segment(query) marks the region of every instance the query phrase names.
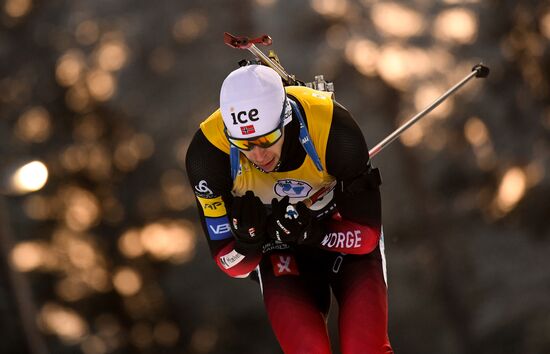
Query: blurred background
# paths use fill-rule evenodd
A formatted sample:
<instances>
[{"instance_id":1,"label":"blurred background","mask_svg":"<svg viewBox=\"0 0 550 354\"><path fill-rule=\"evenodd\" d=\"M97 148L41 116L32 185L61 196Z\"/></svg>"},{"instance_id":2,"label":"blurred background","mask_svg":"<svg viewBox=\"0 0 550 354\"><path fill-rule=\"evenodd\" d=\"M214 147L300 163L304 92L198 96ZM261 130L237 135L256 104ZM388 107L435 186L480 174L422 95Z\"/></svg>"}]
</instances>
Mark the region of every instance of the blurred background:
<instances>
[{"instance_id":1,"label":"blurred background","mask_svg":"<svg viewBox=\"0 0 550 354\"><path fill-rule=\"evenodd\" d=\"M0 0L0 304L0 352L40 354L175 353L281 353L266 318L255 282L229 278L214 266L199 224L194 198L186 178L184 162L187 146L199 123L216 108L221 81L250 53L229 48L223 42L223 31L250 36L272 35L273 47L286 69L305 82L320 73L335 84L337 100L353 113L371 147L469 73L480 60L492 69L489 78L468 84L374 159L383 176L382 193L389 280L389 332L396 353L550 353L550 344L550 3L541 0L419 0L407 1L337 0L284 1L270 0L214 1L78 0ZM337 348L333 312L331 330Z\"/></svg>"}]
</instances>

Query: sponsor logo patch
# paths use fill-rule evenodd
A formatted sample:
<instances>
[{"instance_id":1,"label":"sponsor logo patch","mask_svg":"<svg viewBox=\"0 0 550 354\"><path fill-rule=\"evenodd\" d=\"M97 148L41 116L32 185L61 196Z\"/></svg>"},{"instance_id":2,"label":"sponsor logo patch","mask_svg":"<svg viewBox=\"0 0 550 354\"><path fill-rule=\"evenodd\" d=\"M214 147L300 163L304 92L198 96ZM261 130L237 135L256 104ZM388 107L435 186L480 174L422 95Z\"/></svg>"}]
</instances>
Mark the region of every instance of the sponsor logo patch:
<instances>
[{"instance_id":1,"label":"sponsor logo patch","mask_svg":"<svg viewBox=\"0 0 550 354\"><path fill-rule=\"evenodd\" d=\"M291 179L285 179L283 180L278 180L275 185L274 189L276 194L283 197L288 195L291 198L296 198L307 197L312 190L312 187L307 183L303 181Z\"/></svg>"},{"instance_id":2,"label":"sponsor logo patch","mask_svg":"<svg viewBox=\"0 0 550 354\"><path fill-rule=\"evenodd\" d=\"M226 210L225 205L220 195L219 197L209 199L207 198L197 197L202 207L205 217L219 217L223 216L227 214Z\"/></svg>"},{"instance_id":3,"label":"sponsor logo patch","mask_svg":"<svg viewBox=\"0 0 550 354\"><path fill-rule=\"evenodd\" d=\"M299 275L298 267L297 266L296 261L293 255L289 254L274 254L270 256L270 257L273 268L274 274L275 276L294 275Z\"/></svg>"},{"instance_id":4,"label":"sponsor logo patch","mask_svg":"<svg viewBox=\"0 0 550 354\"><path fill-rule=\"evenodd\" d=\"M206 217L205 220L208 231L209 238L212 240L222 240L227 239L232 237L231 228L227 217L213 218Z\"/></svg>"},{"instance_id":5,"label":"sponsor logo patch","mask_svg":"<svg viewBox=\"0 0 550 354\"><path fill-rule=\"evenodd\" d=\"M214 197L214 194L212 190L207 186L207 182L205 180L201 180L194 188L196 192L195 194L198 196L205 198L210 198Z\"/></svg>"},{"instance_id":6,"label":"sponsor logo patch","mask_svg":"<svg viewBox=\"0 0 550 354\"><path fill-rule=\"evenodd\" d=\"M362 244L361 241L362 241L361 232L360 230L352 230L354 231L340 232L327 233L321 243L321 245L326 247L343 249L345 248L349 249L354 248L360 248Z\"/></svg>"},{"instance_id":7,"label":"sponsor logo patch","mask_svg":"<svg viewBox=\"0 0 550 354\"><path fill-rule=\"evenodd\" d=\"M245 257L245 256L239 253L235 250L232 250L232 251L225 255L221 257L220 258L220 262L225 269L228 269L233 267L241 262Z\"/></svg>"}]
</instances>

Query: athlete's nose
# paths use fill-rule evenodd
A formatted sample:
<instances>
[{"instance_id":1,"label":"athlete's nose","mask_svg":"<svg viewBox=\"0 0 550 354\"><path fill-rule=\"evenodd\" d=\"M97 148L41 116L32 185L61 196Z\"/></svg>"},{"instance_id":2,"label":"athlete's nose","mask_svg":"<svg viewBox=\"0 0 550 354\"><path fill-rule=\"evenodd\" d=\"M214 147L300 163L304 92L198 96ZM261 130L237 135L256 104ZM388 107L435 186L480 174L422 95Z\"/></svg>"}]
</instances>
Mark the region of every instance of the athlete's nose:
<instances>
[{"instance_id":1,"label":"athlete's nose","mask_svg":"<svg viewBox=\"0 0 550 354\"><path fill-rule=\"evenodd\" d=\"M250 149L250 156L251 156L253 160L261 162L265 157L267 149L261 147L255 146L254 145L251 151Z\"/></svg>"}]
</instances>

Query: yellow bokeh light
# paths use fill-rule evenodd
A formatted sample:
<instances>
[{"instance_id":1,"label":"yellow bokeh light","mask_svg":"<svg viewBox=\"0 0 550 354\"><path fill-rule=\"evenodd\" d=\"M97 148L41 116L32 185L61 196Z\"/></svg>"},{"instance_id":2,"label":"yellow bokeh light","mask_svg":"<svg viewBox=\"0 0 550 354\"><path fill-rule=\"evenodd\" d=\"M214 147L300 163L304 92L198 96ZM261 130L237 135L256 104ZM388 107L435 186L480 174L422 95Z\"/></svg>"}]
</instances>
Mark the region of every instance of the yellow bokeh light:
<instances>
[{"instance_id":1,"label":"yellow bokeh light","mask_svg":"<svg viewBox=\"0 0 550 354\"><path fill-rule=\"evenodd\" d=\"M115 288L121 295L126 296L130 296L134 295L139 292L143 285L141 276L137 271L129 267L122 267L115 271L113 278L113 284Z\"/></svg>"},{"instance_id":2,"label":"yellow bokeh light","mask_svg":"<svg viewBox=\"0 0 550 354\"><path fill-rule=\"evenodd\" d=\"M4 10L7 15L13 18L19 18L24 16L28 14L32 8L32 0L6 0L4 4Z\"/></svg>"},{"instance_id":3,"label":"yellow bokeh light","mask_svg":"<svg viewBox=\"0 0 550 354\"><path fill-rule=\"evenodd\" d=\"M49 137L51 133L51 124L50 122L51 118L47 110L40 106L38 107L34 107L26 111L18 120L15 129L15 134L22 140L28 142L38 143L46 141Z\"/></svg>"},{"instance_id":4,"label":"yellow bokeh light","mask_svg":"<svg viewBox=\"0 0 550 354\"><path fill-rule=\"evenodd\" d=\"M487 128L483 122L477 117L471 117L466 123L464 129L464 134L466 138L470 144L477 147L487 143L489 140L489 134Z\"/></svg>"},{"instance_id":5,"label":"yellow bokeh light","mask_svg":"<svg viewBox=\"0 0 550 354\"><path fill-rule=\"evenodd\" d=\"M346 15L349 9L349 5L348 0L310 0L311 7L317 12L322 15L329 17L342 17Z\"/></svg>"},{"instance_id":6,"label":"yellow bokeh light","mask_svg":"<svg viewBox=\"0 0 550 354\"><path fill-rule=\"evenodd\" d=\"M447 42L462 44L470 44L476 39L478 30L478 22L477 18L473 12L467 9L461 8L453 8L442 12L438 15L435 21L432 33L434 37Z\"/></svg>"},{"instance_id":7,"label":"yellow bokeh light","mask_svg":"<svg viewBox=\"0 0 550 354\"><path fill-rule=\"evenodd\" d=\"M118 243L118 247L122 254L129 258L135 258L140 256L144 254L145 250L141 242L141 239L139 231L135 229L132 229L127 231L119 238Z\"/></svg>"},{"instance_id":8,"label":"yellow bokeh light","mask_svg":"<svg viewBox=\"0 0 550 354\"><path fill-rule=\"evenodd\" d=\"M86 78L86 82L89 92L92 97L98 101L107 101L112 97L115 92L116 88L116 81L112 74L106 71L102 70L94 70L89 72Z\"/></svg>"},{"instance_id":9,"label":"yellow bokeh light","mask_svg":"<svg viewBox=\"0 0 550 354\"><path fill-rule=\"evenodd\" d=\"M48 179L48 169L41 161L33 161L28 163L16 170L11 179L12 185L12 189L15 193L22 194L39 190L44 187Z\"/></svg>"},{"instance_id":10,"label":"yellow bokeh light","mask_svg":"<svg viewBox=\"0 0 550 354\"><path fill-rule=\"evenodd\" d=\"M88 286L95 290L99 292L106 292L111 290L111 284L109 280L109 274L104 268L96 266L90 269L87 269L84 275L83 279Z\"/></svg>"},{"instance_id":11,"label":"yellow bokeh light","mask_svg":"<svg viewBox=\"0 0 550 354\"><path fill-rule=\"evenodd\" d=\"M141 233L141 242L146 251L155 258L161 260L170 260L173 262L179 263L187 261L193 256L195 248L195 236L193 231L188 223L180 222L166 222L153 223L146 226Z\"/></svg>"},{"instance_id":12,"label":"yellow bokeh light","mask_svg":"<svg viewBox=\"0 0 550 354\"><path fill-rule=\"evenodd\" d=\"M41 323L46 330L56 335L62 340L67 343L77 343L83 339L88 332L88 326L84 319L77 313L73 310L54 303L48 303L43 306L40 312L40 317Z\"/></svg>"},{"instance_id":13,"label":"yellow bokeh light","mask_svg":"<svg viewBox=\"0 0 550 354\"><path fill-rule=\"evenodd\" d=\"M353 64L360 73L367 76L371 76L375 75L379 56L379 51L376 44L366 39L353 39L346 42L345 53L347 61Z\"/></svg>"},{"instance_id":14,"label":"yellow bokeh light","mask_svg":"<svg viewBox=\"0 0 550 354\"><path fill-rule=\"evenodd\" d=\"M77 83L81 76L86 66L85 62L85 58L82 52L78 50L73 49L68 51L62 56L58 59L56 69L56 78L59 84L66 87L71 86Z\"/></svg>"},{"instance_id":15,"label":"yellow bokeh light","mask_svg":"<svg viewBox=\"0 0 550 354\"><path fill-rule=\"evenodd\" d=\"M511 211L524 196L527 188L527 176L524 170L518 167L513 167L506 171L500 183L496 197L496 206L500 212L505 213Z\"/></svg>"},{"instance_id":16,"label":"yellow bokeh light","mask_svg":"<svg viewBox=\"0 0 550 354\"><path fill-rule=\"evenodd\" d=\"M177 41L182 42L190 42L194 40L204 33L208 26L208 19L203 13L190 11L184 15L179 18L174 25L172 31L173 36Z\"/></svg>"},{"instance_id":17,"label":"yellow bokeh light","mask_svg":"<svg viewBox=\"0 0 550 354\"><path fill-rule=\"evenodd\" d=\"M96 252L92 246L88 243L82 240L74 239L69 242L67 251L68 253L69 259L75 267L84 269L92 267L96 263L96 258L95 256Z\"/></svg>"},{"instance_id":18,"label":"yellow bokeh light","mask_svg":"<svg viewBox=\"0 0 550 354\"><path fill-rule=\"evenodd\" d=\"M16 244L10 253L10 261L12 266L17 270L22 272L26 272L34 270L42 266L47 251L46 246L38 242L34 241L27 241Z\"/></svg>"},{"instance_id":19,"label":"yellow bokeh light","mask_svg":"<svg viewBox=\"0 0 550 354\"><path fill-rule=\"evenodd\" d=\"M64 216L64 220L69 228L76 231L83 231L94 225L98 220L100 215L99 202L94 194L86 190L76 187L69 187L63 191L63 199L65 207Z\"/></svg>"},{"instance_id":20,"label":"yellow bokeh light","mask_svg":"<svg viewBox=\"0 0 550 354\"><path fill-rule=\"evenodd\" d=\"M409 84L412 78L417 77L422 77L430 73L433 68L433 58L426 51L412 47L408 48L397 44L390 44L382 48L379 60L377 62L377 68L378 72L383 79L391 85L399 89L405 89Z\"/></svg>"},{"instance_id":21,"label":"yellow bokeh light","mask_svg":"<svg viewBox=\"0 0 550 354\"><path fill-rule=\"evenodd\" d=\"M100 68L106 71L115 71L120 69L124 66L127 61L128 53L128 48L124 42L124 41L117 39L108 40L101 44L101 45L97 52L97 61Z\"/></svg>"},{"instance_id":22,"label":"yellow bokeh light","mask_svg":"<svg viewBox=\"0 0 550 354\"><path fill-rule=\"evenodd\" d=\"M420 13L399 3L391 2L380 2L373 5L371 12L373 22L379 31L384 34L401 38L406 38L420 34L424 27L424 21Z\"/></svg>"}]
</instances>

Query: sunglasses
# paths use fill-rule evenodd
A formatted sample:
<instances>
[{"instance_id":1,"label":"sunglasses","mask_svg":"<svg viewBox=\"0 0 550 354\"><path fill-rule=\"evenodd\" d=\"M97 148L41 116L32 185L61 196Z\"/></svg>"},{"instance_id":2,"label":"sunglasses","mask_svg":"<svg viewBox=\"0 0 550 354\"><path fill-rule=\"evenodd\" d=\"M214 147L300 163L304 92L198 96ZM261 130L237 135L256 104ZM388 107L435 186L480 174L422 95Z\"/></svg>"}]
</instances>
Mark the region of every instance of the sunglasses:
<instances>
[{"instance_id":1,"label":"sunglasses","mask_svg":"<svg viewBox=\"0 0 550 354\"><path fill-rule=\"evenodd\" d=\"M282 137L283 133L284 122L285 112L287 102L286 97L283 106L280 118L280 122L278 126L273 130L261 136L249 139L238 139L230 136L228 133L226 127L224 130L226 136L231 145L236 147L241 150L248 151L252 150L256 146L263 148L268 148L276 143Z\"/></svg>"}]
</instances>

